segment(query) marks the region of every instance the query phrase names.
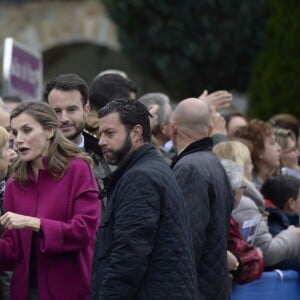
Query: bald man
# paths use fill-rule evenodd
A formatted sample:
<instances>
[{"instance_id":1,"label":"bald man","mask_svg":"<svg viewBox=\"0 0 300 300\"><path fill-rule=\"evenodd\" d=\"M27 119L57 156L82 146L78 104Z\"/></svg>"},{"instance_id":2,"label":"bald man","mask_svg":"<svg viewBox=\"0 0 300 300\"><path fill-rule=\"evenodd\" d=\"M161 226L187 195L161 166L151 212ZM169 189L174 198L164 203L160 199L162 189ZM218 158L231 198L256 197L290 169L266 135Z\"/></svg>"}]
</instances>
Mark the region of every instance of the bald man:
<instances>
[{"instance_id":1,"label":"bald man","mask_svg":"<svg viewBox=\"0 0 300 300\"><path fill-rule=\"evenodd\" d=\"M193 242L198 279L199 299L223 300L229 298L227 260L227 240L229 229L229 223L233 200L232 190L226 174L220 162L212 152L213 140L209 137L211 130L209 106L203 100L195 98L190 98L180 102L174 112L173 119L171 123L172 139L175 149L178 155L172 163L171 167L183 192L189 213L190 221L192 228Z\"/></svg>"}]
</instances>

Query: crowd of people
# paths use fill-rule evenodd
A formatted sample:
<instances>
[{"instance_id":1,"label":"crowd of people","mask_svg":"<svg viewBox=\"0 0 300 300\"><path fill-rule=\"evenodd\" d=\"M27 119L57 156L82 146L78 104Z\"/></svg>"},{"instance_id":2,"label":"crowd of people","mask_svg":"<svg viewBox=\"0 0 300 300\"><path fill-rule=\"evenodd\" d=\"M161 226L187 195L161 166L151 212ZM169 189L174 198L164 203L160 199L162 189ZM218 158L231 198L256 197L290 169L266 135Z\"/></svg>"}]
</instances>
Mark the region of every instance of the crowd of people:
<instances>
[{"instance_id":1,"label":"crowd of people","mask_svg":"<svg viewBox=\"0 0 300 300\"><path fill-rule=\"evenodd\" d=\"M0 107L0 299L31 300L170 299L230 299L232 283L244 284L260 279L262 272L277 269L300 271L300 139L299 134L300 122L295 116L287 114L275 115L270 120L246 119L238 110L224 115L224 109L232 105L232 96L228 91L203 92L200 96L183 99L173 109L170 96L156 91L139 96L138 86L124 72L109 70L98 74L89 85L78 74L61 74L51 79L45 84L43 98L33 102L13 96L2 97Z\"/></svg>"}]
</instances>

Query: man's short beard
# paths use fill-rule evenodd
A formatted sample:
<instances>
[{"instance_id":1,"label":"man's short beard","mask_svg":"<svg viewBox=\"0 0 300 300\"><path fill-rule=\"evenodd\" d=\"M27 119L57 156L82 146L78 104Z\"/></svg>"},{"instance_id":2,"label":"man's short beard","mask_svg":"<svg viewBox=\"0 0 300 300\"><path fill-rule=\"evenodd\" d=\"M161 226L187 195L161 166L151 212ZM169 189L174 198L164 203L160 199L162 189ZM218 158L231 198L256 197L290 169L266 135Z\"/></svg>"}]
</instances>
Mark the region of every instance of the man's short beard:
<instances>
[{"instance_id":1,"label":"man's short beard","mask_svg":"<svg viewBox=\"0 0 300 300\"><path fill-rule=\"evenodd\" d=\"M67 137L69 140L74 141L82 134L82 131L78 132L77 132Z\"/></svg>"},{"instance_id":2,"label":"man's short beard","mask_svg":"<svg viewBox=\"0 0 300 300\"><path fill-rule=\"evenodd\" d=\"M83 122L75 133L69 136L66 136L66 138L72 141L75 141L82 133L84 128L84 124Z\"/></svg>"},{"instance_id":3,"label":"man's short beard","mask_svg":"<svg viewBox=\"0 0 300 300\"><path fill-rule=\"evenodd\" d=\"M113 153L112 157L109 159L107 159L107 162L112 165L119 165L127 156L132 148L132 143L130 138L130 134L128 131L123 145L121 149L114 152Z\"/></svg>"}]
</instances>

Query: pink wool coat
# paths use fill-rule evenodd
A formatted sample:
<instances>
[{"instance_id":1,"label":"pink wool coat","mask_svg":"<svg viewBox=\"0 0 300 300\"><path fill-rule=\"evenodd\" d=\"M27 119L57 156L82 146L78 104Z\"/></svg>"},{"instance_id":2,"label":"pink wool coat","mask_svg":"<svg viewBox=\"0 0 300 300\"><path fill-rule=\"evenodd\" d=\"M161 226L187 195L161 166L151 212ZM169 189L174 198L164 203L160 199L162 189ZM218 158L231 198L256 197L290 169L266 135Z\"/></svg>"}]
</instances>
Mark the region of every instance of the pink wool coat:
<instances>
[{"instance_id":1,"label":"pink wool coat","mask_svg":"<svg viewBox=\"0 0 300 300\"><path fill-rule=\"evenodd\" d=\"M14 270L11 287L11 300L28 300L29 266L32 240L35 237L37 279L40 300L85 300L90 299L90 289L92 260L95 239L100 217L100 203L98 197L98 190L96 182L90 168L85 161L78 159L71 161L65 174L59 181L51 178L47 169L40 170L37 181L33 176L32 170L29 174L29 181L23 188L13 179L8 180L4 195L4 203L5 211L9 211L24 215L38 217L41 221L41 227L39 233L34 233L30 229L12 230L6 229L0 243L0 270Z\"/></svg>"}]
</instances>

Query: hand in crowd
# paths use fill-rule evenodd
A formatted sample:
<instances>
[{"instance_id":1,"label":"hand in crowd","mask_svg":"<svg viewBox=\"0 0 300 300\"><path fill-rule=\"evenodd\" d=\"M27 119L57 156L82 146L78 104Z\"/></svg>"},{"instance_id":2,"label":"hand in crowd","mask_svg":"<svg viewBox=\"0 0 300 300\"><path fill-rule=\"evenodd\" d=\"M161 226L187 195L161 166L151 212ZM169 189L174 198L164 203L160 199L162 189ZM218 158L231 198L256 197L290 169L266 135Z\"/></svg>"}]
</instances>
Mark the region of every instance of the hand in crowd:
<instances>
[{"instance_id":1,"label":"hand in crowd","mask_svg":"<svg viewBox=\"0 0 300 300\"><path fill-rule=\"evenodd\" d=\"M227 132L224 118L222 116L219 112L218 113L213 105L211 106L210 107L211 117L212 129L211 136L215 134L218 134L227 135Z\"/></svg>"},{"instance_id":2,"label":"hand in crowd","mask_svg":"<svg viewBox=\"0 0 300 300\"><path fill-rule=\"evenodd\" d=\"M214 106L217 111L226 108L230 106L232 102L232 94L227 91L223 90L216 91L209 94L207 90L204 90L202 94L199 97L199 99L201 99L205 101L209 107Z\"/></svg>"},{"instance_id":3,"label":"hand in crowd","mask_svg":"<svg viewBox=\"0 0 300 300\"><path fill-rule=\"evenodd\" d=\"M259 256L263 258L263 253L261 249L257 247L255 248L259 255Z\"/></svg>"},{"instance_id":4,"label":"hand in crowd","mask_svg":"<svg viewBox=\"0 0 300 300\"><path fill-rule=\"evenodd\" d=\"M269 212L267 211L265 211L262 216L263 221L267 224L268 224Z\"/></svg>"},{"instance_id":5,"label":"hand in crowd","mask_svg":"<svg viewBox=\"0 0 300 300\"><path fill-rule=\"evenodd\" d=\"M0 217L0 224L6 228L11 229L24 229L26 228L38 232L40 228L40 219L34 217L26 216L10 212L6 212L3 216Z\"/></svg>"},{"instance_id":6,"label":"hand in crowd","mask_svg":"<svg viewBox=\"0 0 300 300\"><path fill-rule=\"evenodd\" d=\"M238 263L238 261L236 257L231 251L227 250L227 257L228 269L229 271L233 271L235 270Z\"/></svg>"},{"instance_id":7,"label":"hand in crowd","mask_svg":"<svg viewBox=\"0 0 300 300\"><path fill-rule=\"evenodd\" d=\"M9 149L9 163L10 161L9 165L11 166L13 163L18 157L18 156L17 152L12 149Z\"/></svg>"},{"instance_id":8,"label":"hand in crowd","mask_svg":"<svg viewBox=\"0 0 300 300\"><path fill-rule=\"evenodd\" d=\"M291 230L296 233L299 238L300 238L300 228L293 225L291 225L287 228L290 230Z\"/></svg>"}]
</instances>

